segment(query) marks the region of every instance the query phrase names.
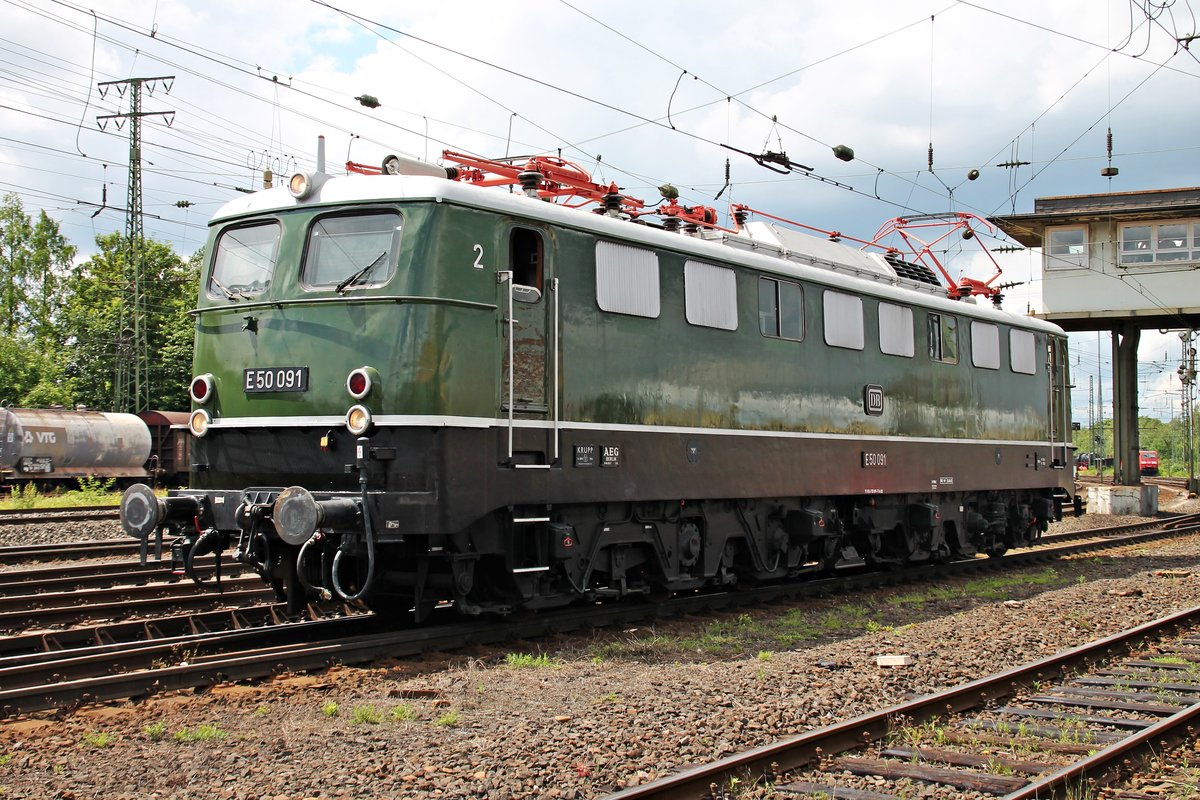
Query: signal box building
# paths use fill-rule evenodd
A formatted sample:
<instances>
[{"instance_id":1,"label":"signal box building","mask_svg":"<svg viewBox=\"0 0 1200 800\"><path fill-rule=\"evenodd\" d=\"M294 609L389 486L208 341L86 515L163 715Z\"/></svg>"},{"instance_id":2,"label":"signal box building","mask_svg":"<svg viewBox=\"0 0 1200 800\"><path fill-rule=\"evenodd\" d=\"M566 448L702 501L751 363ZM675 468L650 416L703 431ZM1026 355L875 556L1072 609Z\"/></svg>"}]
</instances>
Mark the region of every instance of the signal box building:
<instances>
[{"instance_id":1,"label":"signal box building","mask_svg":"<svg viewBox=\"0 0 1200 800\"><path fill-rule=\"evenodd\" d=\"M1038 315L1070 331L1111 331L1113 335L1116 482L1139 484L1136 379L1136 354L1141 329L1200 328L1200 187L1039 198L1035 199L1033 213L995 217L991 221L1024 246L1042 248L1043 312Z\"/></svg>"}]
</instances>

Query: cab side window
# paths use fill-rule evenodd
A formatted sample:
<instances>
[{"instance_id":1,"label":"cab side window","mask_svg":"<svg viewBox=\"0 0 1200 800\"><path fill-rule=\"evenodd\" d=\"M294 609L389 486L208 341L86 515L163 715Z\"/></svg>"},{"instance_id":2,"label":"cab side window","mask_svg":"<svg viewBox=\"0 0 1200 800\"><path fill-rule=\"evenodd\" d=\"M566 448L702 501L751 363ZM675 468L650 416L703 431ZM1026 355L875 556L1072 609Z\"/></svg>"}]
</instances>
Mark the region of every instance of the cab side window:
<instances>
[{"instance_id":1,"label":"cab side window","mask_svg":"<svg viewBox=\"0 0 1200 800\"><path fill-rule=\"evenodd\" d=\"M510 237L510 261L513 272L513 282L518 285L536 288L539 293L543 292L543 264L544 252L542 238L537 231L526 228L513 228Z\"/></svg>"},{"instance_id":2,"label":"cab side window","mask_svg":"<svg viewBox=\"0 0 1200 800\"><path fill-rule=\"evenodd\" d=\"M951 315L929 312L928 317L928 334L929 356L931 360L952 364L958 363L957 333L957 318Z\"/></svg>"}]
</instances>

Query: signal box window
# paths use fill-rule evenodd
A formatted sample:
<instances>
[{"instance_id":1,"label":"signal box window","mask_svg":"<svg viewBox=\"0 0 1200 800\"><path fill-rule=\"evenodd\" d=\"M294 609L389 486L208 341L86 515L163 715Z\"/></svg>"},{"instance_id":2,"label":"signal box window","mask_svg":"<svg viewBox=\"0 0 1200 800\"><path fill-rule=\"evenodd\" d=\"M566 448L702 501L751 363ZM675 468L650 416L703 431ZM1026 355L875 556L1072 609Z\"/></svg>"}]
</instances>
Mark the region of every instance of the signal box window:
<instances>
[{"instance_id":1,"label":"signal box window","mask_svg":"<svg viewBox=\"0 0 1200 800\"><path fill-rule=\"evenodd\" d=\"M1177 222L1121 226L1120 235L1119 262L1120 266L1195 261L1200 260L1200 221Z\"/></svg>"},{"instance_id":2,"label":"signal box window","mask_svg":"<svg viewBox=\"0 0 1200 800\"><path fill-rule=\"evenodd\" d=\"M759 280L759 305L760 331L763 336L800 341L804 339L803 290L799 284L763 277Z\"/></svg>"},{"instance_id":3,"label":"signal box window","mask_svg":"<svg viewBox=\"0 0 1200 800\"><path fill-rule=\"evenodd\" d=\"M957 320L954 316L937 313L928 313L928 330L929 356L931 360L953 364L958 363L957 333Z\"/></svg>"},{"instance_id":4,"label":"signal box window","mask_svg":"<svg viewBox=\"0 0 1200 800\"><path fill-rule=\"evenodd\" d=\"M234 299L261 294L270 284L276 263L281 230L279 222L273 220L265 222L225 229L216 242L212 271L207 289L209 295Z\"/></svg>"},{"instance_id":5,"label":"signal box window","mask_svg":"<svg viewBox=\"0 0 1200 800\"><path fill-rule=\"evenodd\" d=\"M878 311L879 321L879 344L881 352L885 354L912 358L915 352L913 317L912 309L894 304L880 302Z\"/></svg>"},{"instance_id":6,"label":"signal box window","mask_svg":"<svg viewBox=\"0 0 1200 800\"><path fill-rule=\"evenodd\" d=\"M825 291L823 296L825 343L831 346L863 351L865 342L863 310L862 299L857 296L839 292Z\"/></svg>"},{"instance_id":7,"label":"signal box window","mask_svg":"<svg viewBox=\"0 0 1200 800\"><path fill-rule=\"evenodd\" d=\"M1086 238L1087 228L1082 226L1051 228L1047 230L1043 259L1045 268L1051 270L1088 268L1088 247Z\"/></svg>"},{"instance_id":8,"label":"signal box window","mask_svg":"<svg viewBox=\"0 0 1200 800\"><path fill-rule=\"evenodd\" d=\"M323 288L333 287L339 293L358 287L381 285L389 280L395 270L398 255L401 227L401 216L393 211L376 212L323 217L317 220L310 228L302 275L307 286Z\"/></svg>"},{"instance_id":9,"label":"signal box window","mask_svg":"<svg viewBox=\"0 0 1200 800\"><path fill-rule=\"evenodd\" d=\"M533 230L524 228L514 228L510 238L510 254L514 284L536 288L540 296L543 291L543 247L541 234Z\"/></svg>"}]
</instances>

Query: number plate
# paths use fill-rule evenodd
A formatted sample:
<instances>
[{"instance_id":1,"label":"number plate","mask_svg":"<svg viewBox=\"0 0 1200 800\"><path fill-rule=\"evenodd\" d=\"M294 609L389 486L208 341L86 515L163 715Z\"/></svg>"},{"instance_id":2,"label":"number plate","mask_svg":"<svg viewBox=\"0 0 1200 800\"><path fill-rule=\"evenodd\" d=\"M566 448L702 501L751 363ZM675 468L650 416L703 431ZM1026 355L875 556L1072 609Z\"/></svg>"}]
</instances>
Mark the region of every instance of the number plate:
<instances>
[{"instance_id":1,"label":"number plate","mask_svg":"<svg viewBox=\"0 0 1200 800\"><path fill-rule=\"evenodd\" d=\"M244 370L243 385L245 393L292 392L306 392L308 388L309 367L305 366L300 367L248 368Z\"/></svg>"}]
</instances>

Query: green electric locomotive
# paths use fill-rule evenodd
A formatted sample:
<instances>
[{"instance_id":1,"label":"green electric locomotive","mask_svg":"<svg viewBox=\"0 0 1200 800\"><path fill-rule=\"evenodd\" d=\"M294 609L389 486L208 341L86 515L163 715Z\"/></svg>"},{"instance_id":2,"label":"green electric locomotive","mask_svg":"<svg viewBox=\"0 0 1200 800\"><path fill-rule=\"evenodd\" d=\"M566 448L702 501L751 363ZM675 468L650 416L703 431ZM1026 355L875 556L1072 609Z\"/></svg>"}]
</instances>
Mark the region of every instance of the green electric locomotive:
<instances>
[{"instance_id":1,"label":"green electric locomotive","mask_svg":"<svg viewBox=\"0 0 1200 800\"><path fill-rule=\"evenodd\" d=\"M446 153L447 168L391 156L375 174L296 174L287 185L233 200L212 220L196 316L190 487L159 499L144 485L129 490L121 503L124 529L143 540L167 531L188 573L197 554L221 551L255 567L294 607L317 595L362 603L382 614L425 616L440 602L471 614L788 579L854 566L931 560L1032 544L1073 492L1066 336L1054 325L975 302L997 294L988 281L943 285L930 265L931 247L914 247L911 256L796 231L763 214L738 207L733 229L719 227L713 209L680 205L667 186L663 203L651 208L556 158L493 161ZM926 223L973 233L969 214L898 222L886 231L911 243Z\"/></svg>"}]
</instances>

